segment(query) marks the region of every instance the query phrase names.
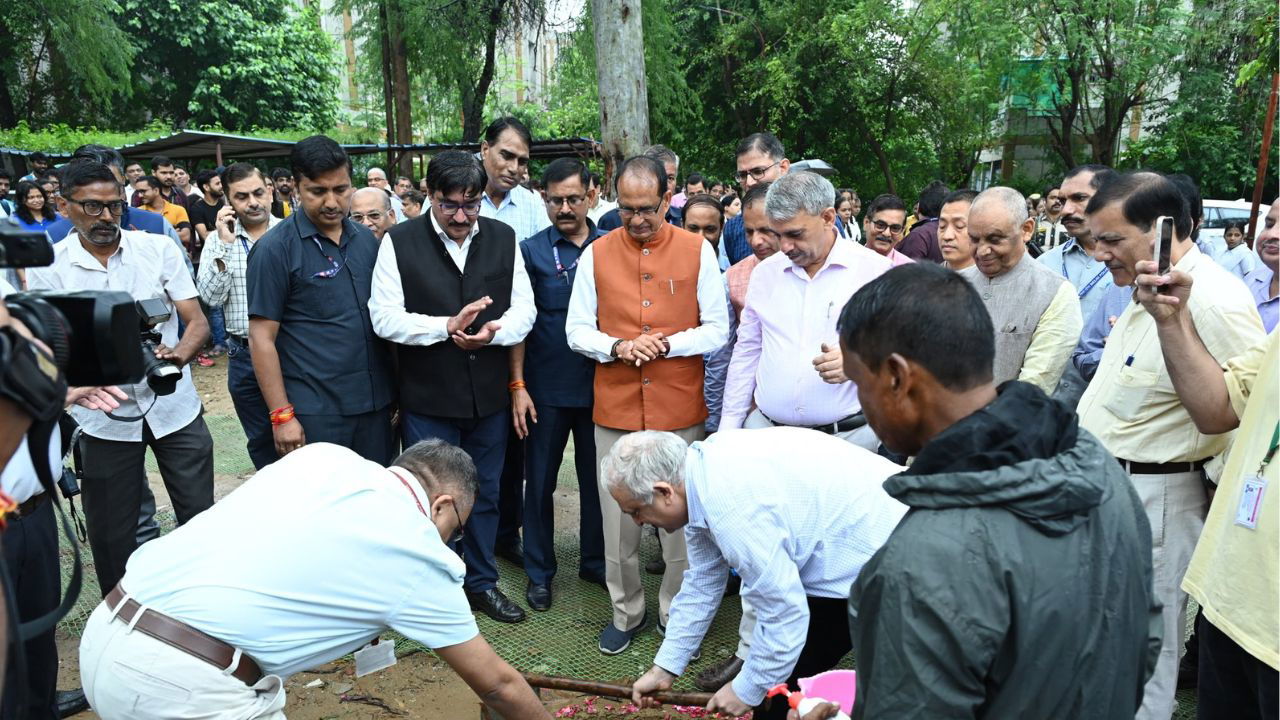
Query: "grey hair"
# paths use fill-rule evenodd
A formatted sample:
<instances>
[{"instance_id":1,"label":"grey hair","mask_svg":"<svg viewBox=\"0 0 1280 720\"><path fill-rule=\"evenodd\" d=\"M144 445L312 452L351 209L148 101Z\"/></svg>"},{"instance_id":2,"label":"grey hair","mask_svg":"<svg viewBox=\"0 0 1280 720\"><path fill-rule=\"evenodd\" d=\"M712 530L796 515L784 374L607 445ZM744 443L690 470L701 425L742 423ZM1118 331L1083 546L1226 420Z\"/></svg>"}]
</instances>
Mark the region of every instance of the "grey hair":
<instances>
[{"instance_id":1,"label":"grey hair","mask_svg":"<svg viewBox=\"0 0 1280 720\"><path fill-rule=\"evenodd\" d=\"M801 171L786 174L771 184L765 199L765 213L770 220L785 221L796 217L802 212L815 216L832 207L835 194L834 186L825 178L813 172Z\"/></svg>"},{"instance_id":2,"label":"grey hair","mask_svg":"<svg viewBox=\"0 0 1280 720\"><path fill-rule=\"evenodd\" d=\"M366 173L366 178L369 173L378 172L382 177L382 179L387 179L387 175L385 171L378 167L371 167Z\"/></svg>"},{"instance_id":3,"label":"grey hair","mask_svg":"<svg viewBox=\"0 0 1280 720\"><path fill-rule=\"evenodd\" d=\"M431 438L415 443L395 459L392 464L408 470L421 480L428 493L442 493L446 488L456 490L463 507L470 507L474 502L478 487L476 467L470 456L460 448L437 438Z\"/></svg>"},{"instance_id":4,"label":"grey hair","mask_svg":"<svg viewBox=\"0 0 1280 720\"><path fill-rule=\"evenodd\" d=\"M646 148L641 154L659 161L664 164L671 163L679 167L680 163L680 157L673 151L664 145L656 144Z\"/></svg>"},{"instance_id":5,"label":"grey hair","mask_svg":"<svg viewBox=\"0 0 1280 720\"><path fill-rule=\"evenodd\" d=\"M1020 192L1010 187L1002 186L993 186L979 193L974 199L971 206L971 212L983 204L989 202L1000 203L1008 216L1012 226L1016 228L1025 222L1029 217L1026 199Z\"/></svg>"},{"instance_id":6,"label":"grey hair","mask_svg":"<svg viewBox=\"0 0 1280 720\"><path fill-rule=\"evenodd\" d=\"M389 194L380 188L372 187L367 187L365 188L361 188L355 191L352 196L353 201L358 194L366 192L377 193L381 198L383 202L383 207L384 211L393 212L393 208Z\"/></svg>"},{"instance_id":7,"label":"grey hair","mask_svg":"<svg viewBox=\"0 0 1280 720\"><path fill-rule=\"evenodd\" d=\"M627 434L617 441L601 463L600 472L608 488L624 490L635 499L646 504L652 502L654 482L667 482L676 486L684 486L683 470L687 448L686 442L672 432L646 430Z\"/></svg>"}]
</instances>

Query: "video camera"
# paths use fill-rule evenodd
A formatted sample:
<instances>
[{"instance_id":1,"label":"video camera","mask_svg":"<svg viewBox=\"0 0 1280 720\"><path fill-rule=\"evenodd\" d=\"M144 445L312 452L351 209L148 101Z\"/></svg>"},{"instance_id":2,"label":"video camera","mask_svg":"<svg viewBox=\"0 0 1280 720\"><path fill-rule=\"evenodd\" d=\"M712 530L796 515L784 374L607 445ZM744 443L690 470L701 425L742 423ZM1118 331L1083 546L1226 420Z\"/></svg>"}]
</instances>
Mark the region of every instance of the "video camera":
<instances>
[{"instance_id":1,"label":"video camera","mask_svg":"<svg viewBox=\"0 0 1280 720\"><path fill-rule=\"evenodd\" d=\"M162 341L156 327L170 318L168 306L158 297L135 302L127 292L82 290L78 291L37 291L13 293L3 299L11 315L23 322L35 336L51 349L57 366L65 373L67 385L76 386L96 386L135 383L144 378L157 396L173 393L181 372L174 364L155 358L154 350ZM44 233L27 231L8 220L0 220L0 268L42 267L53 263L53 250Z\"/></svg>"}]
</instances>

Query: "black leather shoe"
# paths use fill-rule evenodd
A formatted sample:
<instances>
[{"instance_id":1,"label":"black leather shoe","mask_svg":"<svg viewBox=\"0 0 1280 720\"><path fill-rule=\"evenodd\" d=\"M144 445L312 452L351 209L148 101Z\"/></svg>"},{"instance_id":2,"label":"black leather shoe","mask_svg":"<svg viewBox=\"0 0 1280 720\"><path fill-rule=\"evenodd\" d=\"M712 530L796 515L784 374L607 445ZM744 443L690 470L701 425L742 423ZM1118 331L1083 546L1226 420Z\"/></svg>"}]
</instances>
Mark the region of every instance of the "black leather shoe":
<instances>
[{"instance_id":1,"label":"black leather shoe","mask_svg":"<svg viewBox=\"0 0 1280 720\"><path fill-rule=\"evenodd\" d=\"M716 692L734 679L741 670L744 664L743 660L732 654L730 657L711 666L697 675L694 682L696 687L706 692Z\"/></svg>"},{"instance_id":2,"label":"black leather shoe","mask_svg":"<svg viewBox=\"0 0 1280 720\"><path fill-rule=\"evenodd\" d=\"M530 581L527 585L525 596L529 606L533 611L546 611L551 607L552 601L552 594L550 585L537 585Z\"/></svg>"},{"instance_id":3,"label":"black leather shoe","mask_svg":"<svg viewBox=\"0 0 1280 720\"><path fill-rule=\"evenodd\" d=\"M582 580L599 586L604 589L608 589L605 577L603 573L599 574L584 571L580 571L578 577Z\"/></svg>"},{"instance_id":4,"label":"black leather shoe","mask_svg":"<svg viewBox=\"0 0 1280 720\"><path fill-rule=\"evenodd\" d=\"M525 560L521 542L517 540L513 543L500 545L495 548L495 556L505 559L523 568Z\"/></svg>"},{"instance_id":5,"label":"black leather shoe","mask_svg":"<svg viewBox=\"0 0 1280 720\"><path fill-rule=\"evenodd\" d=\"M66 718L89 710L90 706L82 689L65 691L57 691L55 699L57 718Z\"/></svg>"},{"instance_id":6,"label":"black leather shoe","mask_svg":"<svg viewBox=\"0 0 1280 720\"><path fill-rule=\"evenodd\" d=\"M647 574L660 575L665 574L666 566L665 560L660 557L645 564L644 568Z\"/></svg>"},{"instance_id":7,"label":"black leather shoe","mask_svg":"<svg viewBox=\"0 0 1280 720\"><path fill-rule=\"evenodd\" d=\"M520 607L508 599L497 587L478 593L467 592L466 594L471 608L484 613L495 621L507 623L517 623L526 619L526 614Z\"/></svg>"}]
</instances>

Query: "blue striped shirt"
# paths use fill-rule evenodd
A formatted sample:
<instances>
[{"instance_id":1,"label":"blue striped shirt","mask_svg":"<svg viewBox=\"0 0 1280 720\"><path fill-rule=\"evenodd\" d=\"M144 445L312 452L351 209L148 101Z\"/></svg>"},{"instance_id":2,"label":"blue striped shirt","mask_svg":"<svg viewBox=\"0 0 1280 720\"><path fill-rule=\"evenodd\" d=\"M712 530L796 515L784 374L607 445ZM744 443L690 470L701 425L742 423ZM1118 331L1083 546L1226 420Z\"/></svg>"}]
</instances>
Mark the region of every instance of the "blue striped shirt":
<instances>
[{"instance_id":1,"label":"blue striped shirt","mask_svg":"<svg viewBox=\"0 0 1280 720\"><path fill-rule=\"evenodd\" d=\"M487 192L482 196L480 216L502 221L512 228L515 234L517 244L552 225L545 204L539 195L517 184L503 199L500 206L495 206Z\"/></svg>"},{"instance_id":2,"label":"blue striped shirt","mask_svg":"<svg viewBox=\"0 0 1280 720\"><path fill-rule=\"evenodd\" d=\"M684 476L689 519L685 529L689 565L680 590L672 602L666 636L654 663L678 676L700 644L720 604L730 566L737 569L743 580L742 595L758 612L750 655L733 684L734 693L748 705L760 704L766 691L789 677L804 646L808 628L808 596L844 599L863 565L882 546L908 508L884 493L882 482L903 468L869 451L818 431L789 427L722 431L688 448ZM848 632L843 626L831 632Z\"/></svg>"}]
</instances>

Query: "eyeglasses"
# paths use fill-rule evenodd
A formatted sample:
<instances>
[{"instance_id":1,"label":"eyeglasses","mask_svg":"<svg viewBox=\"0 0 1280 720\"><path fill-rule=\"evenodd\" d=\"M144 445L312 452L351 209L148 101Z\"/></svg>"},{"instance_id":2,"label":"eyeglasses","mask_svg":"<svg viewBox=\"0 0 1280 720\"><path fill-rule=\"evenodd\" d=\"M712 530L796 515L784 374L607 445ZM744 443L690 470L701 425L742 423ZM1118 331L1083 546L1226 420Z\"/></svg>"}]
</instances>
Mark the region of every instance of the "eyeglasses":
<instances>
[{"instance_id":1,"label":"eyeglasses","mask_svg":"<svg viewBox=\"0 0 1280 720\"><path fill-rule=\"evenodd\" d=\"M453 216L461 209L467 217L474 217L479 215L482 203L479 200L465 203L456 203L438 200L434 200L437 206L448 216Z\"/></svg>"},{"instance_id":2,"label":"eyeglasses","mask_svg":"<svg viewBox=\"0 0 1280 720\"><path fill-rule=\"evenodd\" d=\"M561 208L566 202L572 207L580 207L585 201L586 197L573 195L573 196L560 197L548 196L545 199L545 203L549 206L555 208Z\"/></svg>"},{"instance_id":3,"label":"eyeglasses","mask_svg":"<svg viewBox=\"0 0 1280 720\"><path fill-rule=\"evenodd\" d=\"M879 232L883 233L887 230L892 235L897 235L902 233L904 229L904 226L899 224L891 225L879 220L872 221L872 226Z\"/></svg>"},{"instance_id":4,"label":"eyeglasses","mask_svg":"<svg viewBox=\"0 0 1280 720\"><path fill-rule=\"evenodd\" d=\"M657 215L661 206L641 208L630 208L619 205L617 208L620 218L626 219L638 215L645 217L652 217Z\"/></svg>"},{"instance_id":5,"label":"eyeglasses","mask_svg":"<svg viewBox=\"0 0 1280 720\"><path fill-rule=\"evenodd\" d=\"M456 502L450 504L453 507L457 521L457 527L450 537L447 543L449 545L454 545L461 542L464 536L464 524L458 511ZM459 554L461 550L459 547Z\"/></svg>"},{"instance_id":6,"label":"eyeglasses","mask_svg":"<svg viewBox=\"0 0 1280 720\"><path fill-rule=\"evenodd\" d=\"M362 214L358 213L353 213L349 216L351 220L361 224L366 218L375 224L380 222L384 217L383 213L376 211Z\"/></svg>"},{"instance_id":7,"label":"eyeglasses","mask_svg":"<svg viewBox=\"0 0 1280 720\"><path fill-rule=\"evenodd\" d=\"M119 217L122 213L125 207L125 203L120 200L103 203L103 202L95 200L87 200L83 201L67 198L68 202L74 203L80 206L87 215L94 217L100 216L105 209L109 210L113 216Z\"/></svg>"},{"instance_id":8,"label":"eyeglasses","mask_svg":"<svg viewBox=\"0 0 1280 720\"><path fill-rule=\"evenodd\" d=\"M746 171L740 171L736 173L736 177L741 183L747 179L748 175L758 181L764 180L766 173L773 168L780 165L781 159L768 166L750 169Z\"/></svg>"}]
</instances>

